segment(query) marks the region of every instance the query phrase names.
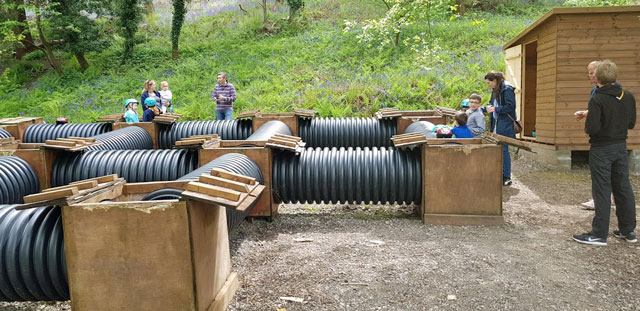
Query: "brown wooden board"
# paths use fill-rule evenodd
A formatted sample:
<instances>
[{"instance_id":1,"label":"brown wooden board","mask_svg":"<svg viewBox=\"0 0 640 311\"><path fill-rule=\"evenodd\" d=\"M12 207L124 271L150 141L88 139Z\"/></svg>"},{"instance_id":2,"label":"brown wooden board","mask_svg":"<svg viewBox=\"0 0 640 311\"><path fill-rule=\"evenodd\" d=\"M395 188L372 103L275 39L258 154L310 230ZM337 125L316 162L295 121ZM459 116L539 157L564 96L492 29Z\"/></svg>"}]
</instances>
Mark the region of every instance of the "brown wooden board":
<instances>
[{"instance_id":1,"label":"brown wooden board","mask_svg":"<svg viewBox=\"0 0 640 311\"><path fill-rule=\"evenodd\" d=\"M272 169L271 165L272 161L272 152L270 148L242 147L237 148L222 148L204 149L200 150L199 157L200 164L201 166L209 162L218 157L228 153L239 153L245 155L254 161L258 166L262 173L265 183L264 195L261 196L258 201L249 214L250 217L265 217L271 219L277 215L278 209L278 205L273 200L271 189L271 183Z\"/></svg>"},{"instance_id":2,"label":"brown wooden board","mask_svg":"<svg viewBox=\"0 0 640 311\"><path fill-rule=\"evenodd\" d=\"M230 180L235 181L248 185L254 185L257 183L256 182L255 178L238 174L233 173L225 171L218 169L214 168L210 171L210 175Z\"/></svg>"},{"instance_id":3,"label":"brown wooden board","mask_svg":"<svg viewBox=\"0 0 640 311\"><path fill-rule=\"evenodd\" d=\"M247 111L239 113L236 118L238 119L253 118L262 114L260 110L249 110L251 111Z\"/></svg>"},{"instance_id":4,"label":"brown wooden board","mask_svg":"<svg viewBox=\"0 0 640 311\"><path fill-rule=\"evenodd\" d=\"M263 147L266 145L267 141L256 141L234 140L223 140L221 141L220 142L220 147L223 148L228 148L247 147L251 146L254 147Z\"/></svg>"},{"instance_id":5,"label":"brown wooden board","mask_svg":"<svg viewBox=\"0 0 640 311\"><path fill-rule=\"evenodd\" d=\"M81 204L63 207L62 214L71 304L73 310L151 310L196 310L193 262L189 225L190 220L185 202L154 201L145 202ZM209 245L214 245L219 241L208 239Z\"/></svg>"},{"instance_id":6,"label":"brown wooden board","mask_svg":"<svg viewBox=\"0 0 640 311\"><path fill-rule=\"evenodd\" d=\"M119 122L124 122L124 114L122 113L118 113L116 114L112 114L100 117L101 118L98 118L97 122L106 122L110 123Z\"/></svg>"},{"instance_id":7,"label":"brown wooden board","mask_svg":"<svg viewBox=\"0 0 640 311\"><path fill-rule=\"evenodd\" d=\"M123 195L115 199L115 201L141 201L145 196L154 191L162 189L172 188L182 190L184 190L189 181L190 180L183 180L179 181L164 181L152 182L130 183L124 184Z\"/></svg>"},{"instance_id":8,"label":"brown wooden board","mask_svg":"<svg viewBox=\"0 0 640 311\"><path fill-rule=\"evenodd\" d=\"M97 180L86 180L88 181L83 181L73 184L52 188L45 189L41 192L48 192L58 190L75 187L79 190L83 190L96 187L98 186L98 184Z\"/></svg>"},{"instance_id":9,"label":"brown wooden board","mask_svg":"<svg viewBox=\"0 0 640 311\"><path fill-rule=\"evenodd\" d=\"M264 124L270 121L276 120L281 121L287 125L291 131L293 136L298 136L298 117L296 117L294 113L285 113L281 114L263 114L260 116L256 116L253 120L253 131L255 132Z\"/></svg>"},{"instance_id":10,"label":"brown wooden board","mask_svg":"<svg viewBox=\"0 0 640 311\"><path fill-rule=\"evenodd\" d=\"M241 197L241 193L237 191L225 188L203 183L195 181L193 181L187 184L186 190L199 193L204 194L211 196L218 197L229 200L235 202L239 201Z\"/></svg>"},{"instance_id":11,"label":"brown wooden board","mask_svg":"<svg viewBox=\"0 0 640 311\"><path fill-rule=\"evenodd\" d=\"M209 311L221 311L226 310L239 286L239 283L237 273L232 272L227 279L225 283L216 296L214 300L208 310Z\"/></svg>"},{"instance_id":12,"label":"brown wooden board","mask_svg":"<svg viewBox=\"0 0 640 311\"><path fill-rule=\"evenodd\" d=\"M71 188L66 188L62 189L54 190L47 192L40 193L29 195L23 197L24 203L30 203L39 202L57 199L68 197L73 195L78 194L78 188L74 187L69 187Z\"/></svg>"},{"instance_id":13,"label":"brown wooden board","mask_svg":"<svg viewBox=\"0 0 640 311\"><path fill-rule=\"evenodd\" d=\"M502 216L502 146L490 144L473 145L423 146L422 158L423 168L423 201L421 209L421 214L425 223L430 223L426 215L460 215L473 217L480 216ZM464 176L464 187L460 182L460 176ZM494 219L486 224L495 224ZM450 172L463 172L463 174L454 174ZM467 223L459 222L460 226Z\"/></svg>"},{"instance_id":14,"label":"brown wooden board","mask_svg":"<svg viewBox=\"0 0 640 311\"><path fill-rule=\"evenodd\" d=\"M295 109L293 114L299 117L303 117L311 118L315 116L316 112L317 111L306 109Z\"/></svg>"},{"instance_id":15,"label":"brown wooden board","mask_svg":"<svg viewBox=\"0 0 640 311\"><path fill-rule=\"evenodd\" d=\"M201 174L199 178L199 182L217 186L231 189L240 192L245 193L249 193L250 189L248 185L244 183L235 181L214 176L205 174Z\"/></svg>"}]
</instances>

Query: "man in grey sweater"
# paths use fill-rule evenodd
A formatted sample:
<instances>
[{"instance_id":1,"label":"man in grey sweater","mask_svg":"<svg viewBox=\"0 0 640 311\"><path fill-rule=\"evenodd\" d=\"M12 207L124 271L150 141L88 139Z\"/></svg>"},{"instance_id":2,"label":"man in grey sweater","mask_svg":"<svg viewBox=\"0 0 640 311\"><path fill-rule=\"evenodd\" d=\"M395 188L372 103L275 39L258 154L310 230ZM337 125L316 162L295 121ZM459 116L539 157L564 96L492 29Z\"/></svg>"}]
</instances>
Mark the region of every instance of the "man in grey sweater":
<instances>
[{"instance_id":1,"label":"man in grey sweater","mask_svg":"<svg viewBox=\"0 0 640 311\"><path fill-rule=\"evenodd\" d=\"M486 126L485 116L479 107L482 105L481 101L482 99L480 95L473 93L469 98L469 104L470 108L466 112L468 117L467 126L474 138L480 138L483 134L485 132Z\"/></svg>"}]
</instances>

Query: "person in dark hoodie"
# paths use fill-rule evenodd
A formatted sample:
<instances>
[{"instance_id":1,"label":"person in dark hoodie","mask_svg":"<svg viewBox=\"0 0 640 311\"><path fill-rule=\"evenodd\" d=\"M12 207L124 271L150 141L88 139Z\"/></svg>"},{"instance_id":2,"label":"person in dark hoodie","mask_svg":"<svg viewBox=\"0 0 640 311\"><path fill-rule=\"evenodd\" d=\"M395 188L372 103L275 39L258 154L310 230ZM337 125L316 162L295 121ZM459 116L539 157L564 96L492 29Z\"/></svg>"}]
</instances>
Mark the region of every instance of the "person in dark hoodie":
<instances>
[{"instance_id":1,"label":"person in dark hoodie","mask_svg":"<svg viewBox=\"0 0 640 311\"><path fill-rule=\"evenodd\" d=\"M593 245L607 246L608 233L611 208L610 196L612 192L615 200L618 223L618 230L613 230L613 235L630 243L637 242L635 231L636 225L636 216L635 199L629 179L629 172L626 141L628 130L634 128L636 120L636 104L633 94L623 89L620 84L616 84L617 76L617 66L609 60L604 60L597 66L596 75L598 86L593 97L589 101L585 127L585 131L590 137L589 163L592 181L592 193L595 204L595 214L590 232L572 236L576 242Z\"/></svg>"}]
</instances>

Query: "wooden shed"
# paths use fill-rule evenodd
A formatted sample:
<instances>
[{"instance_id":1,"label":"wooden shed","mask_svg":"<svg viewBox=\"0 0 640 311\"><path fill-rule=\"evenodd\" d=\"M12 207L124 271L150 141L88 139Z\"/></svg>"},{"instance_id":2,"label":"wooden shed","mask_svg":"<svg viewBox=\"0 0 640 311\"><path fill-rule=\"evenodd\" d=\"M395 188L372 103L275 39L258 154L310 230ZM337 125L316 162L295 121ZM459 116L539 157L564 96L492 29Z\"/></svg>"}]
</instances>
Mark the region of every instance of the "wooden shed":
<instances>
[{"instance_id":1,"label":"wooden shed","mask_svg":"<svg viewBox=\"0 0 640 311\"><path fill-rule=\"evenodd\" d=\"M576 110L586 110L592 85L588 77L586 66L593 60L610 59L618 65L618 81L640 99L640 6L621 6L617 7L598 7L554 8L514 38L504 45L506 66L506 79L516 86L517 113L523 124L524 129L519 138L534 142L542 148L549 150L562 151L569 151L589 149L588 136L584 131L584 121L576 121L573 114ZM628 145L630 149L640 149L640 125L629 133Z\"/></svg>"}]
</instances>

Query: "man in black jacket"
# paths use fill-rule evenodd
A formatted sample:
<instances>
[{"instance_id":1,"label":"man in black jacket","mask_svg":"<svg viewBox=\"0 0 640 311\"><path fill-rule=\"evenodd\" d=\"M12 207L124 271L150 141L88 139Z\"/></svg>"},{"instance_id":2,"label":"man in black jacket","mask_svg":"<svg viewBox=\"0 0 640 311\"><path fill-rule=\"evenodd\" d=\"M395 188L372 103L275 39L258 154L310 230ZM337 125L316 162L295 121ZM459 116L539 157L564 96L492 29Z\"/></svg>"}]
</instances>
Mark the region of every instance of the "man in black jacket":
<instances>
[{"instance_id":1,"label":"man in black jacket","mask_svg":"<svg viewBox=\"0 0 640 311\"><path fill-rule=\"evenodd\" d=\"M589 164L592 178L592 193L595 204L595 214L592 224L592 232L573 236L574 240L581 243L605 246L607 241L611 205L610 196L612 192L615 200L618 223L618 229L613 232L614 236L631 243L637 242L635 233L636 221L635 198L629 180L629 173L626 143L628 129L634 129L636 118L636 104L633 95L615 83L617 79L617 66L608 59L599 64L596 70L596 76L598 83L598 88L588 104L588 112L585 128L586 133L590 136Z\"/></svg>"}]
</instances>

